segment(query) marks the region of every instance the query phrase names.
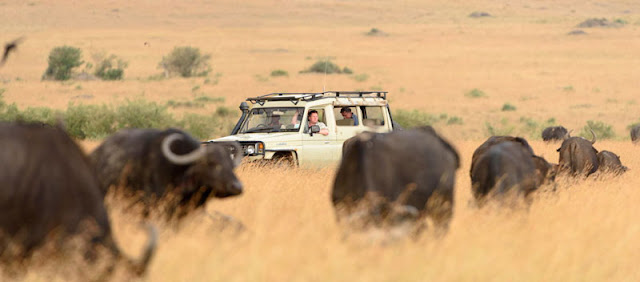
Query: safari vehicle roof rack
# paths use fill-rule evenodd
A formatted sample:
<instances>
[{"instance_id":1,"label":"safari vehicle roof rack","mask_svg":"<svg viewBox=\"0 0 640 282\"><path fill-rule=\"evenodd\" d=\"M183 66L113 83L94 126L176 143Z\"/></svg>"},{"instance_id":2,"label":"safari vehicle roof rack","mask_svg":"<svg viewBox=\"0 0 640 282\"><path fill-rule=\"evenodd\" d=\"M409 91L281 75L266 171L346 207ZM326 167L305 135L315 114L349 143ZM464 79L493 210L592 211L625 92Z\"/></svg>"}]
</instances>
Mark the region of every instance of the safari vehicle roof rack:
<instances>
[{"instance_id":1,"label":"safari vehicle roof rack","mask_svg":"<svg viewBox=\"0 0 640 282\"><path fill-rule=\"evenodd\" d=\"M246 100L251 102L253 104L257 103L263 105L267 101L291 101L295 106L301 101L311 101L326 98L334 98L338 97L351 98L361 98L365 97L370 98L382 98L384 101L388 92L384 91L325 91L327 92L313 93L272 93L256 97L247 98Z\"/></svg>"}]
</instances>

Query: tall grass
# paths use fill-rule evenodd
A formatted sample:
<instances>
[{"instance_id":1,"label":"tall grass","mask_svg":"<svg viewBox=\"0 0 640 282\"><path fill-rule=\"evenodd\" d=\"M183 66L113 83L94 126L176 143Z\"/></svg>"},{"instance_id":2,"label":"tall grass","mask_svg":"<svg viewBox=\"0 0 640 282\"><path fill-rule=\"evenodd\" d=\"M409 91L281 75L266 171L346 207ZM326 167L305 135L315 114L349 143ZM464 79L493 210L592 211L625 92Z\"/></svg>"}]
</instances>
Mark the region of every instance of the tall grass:
<instances>
[{"instance_id":1,"label":"tall grass","mask_svg":"<svg viewBox=\"0 0 640 282\"><path fill-rule=\"evenodd\" d=\"M457 170L454 215L449 231L440 237L429 230L416 238L381 244L368 234L345 234L336 223L330 197L335 166L317 170L274 168L243 165L236 171L245 188L244 195L223 200L212 199L206 208L208 213L221 212L242 222L248 229L243 233L221 228L220 223L210 219L206 213L196 213L178 227L155 222L159 230L158 252L151 263L146 279L153 281L432 281L637 281L640 277L636 262L640 257L640 241L637 237L640 227L634 223L640 210L637 206L640 197L638 172L633 170L618 178L607 176L603 178L582 180L558 179L557 192L537 191L528 211L494 206L478 209L467 204L470 199L469 157L479 144L474 141L454 141L462 159L461 169ZM107 199L116 239L127 254L137 255L145 239L144 232L125 210L125 206ZM29 268L26 281L63 281L72 271L78 271L74 264L57 264L52 260L54 267ZM634 153L636 148L628 143L605 141L597 145L609 148L623 156L622 162L631 167L640 167L638 158L623 158ZM534 151L551 159L557 156L556 147L539 141L531 141ZM117 273L116 280L125 279Z\"/></svg>"}]
</instances>

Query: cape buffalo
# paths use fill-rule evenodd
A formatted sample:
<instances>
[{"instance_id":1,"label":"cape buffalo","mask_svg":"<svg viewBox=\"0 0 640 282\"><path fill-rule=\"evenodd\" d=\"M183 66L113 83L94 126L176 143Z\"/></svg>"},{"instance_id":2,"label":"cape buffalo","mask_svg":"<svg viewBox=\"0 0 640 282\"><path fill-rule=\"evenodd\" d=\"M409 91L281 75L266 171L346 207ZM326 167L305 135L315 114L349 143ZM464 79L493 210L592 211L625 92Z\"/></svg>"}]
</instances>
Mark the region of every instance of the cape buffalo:
<instances>
[{"instance_id":1,"label":"cape buffalo","mask_svg":"<svg viewBox=\"0 0 640 282\"><path fill-rule=\"evenodd\" d=\"M614 153L609 151L604 150L597 153L597 157L599 168L598 166L598 170L604 172L610 172L620 174L627 171L627 167L626 167L621 164L620 157Z\"/></svg>"},{"instance_id":2,"label":"cape buffalo","mask_svg":"<svg viewBox=\"0 0 640 282\"><path fill-rule=\"evenodd\" d=\"M181 218L193 209L204 206L210 196L222 198L242 194L242 185L232 170L241 162L241 150L235 144L233 161L229 148L219 144L203 145L188 134L177 129L158 130L154 129L126 129L109 136L90 156L96 170L103 195L112 187L120 187L127 191L140 193L133 199L142 200L145 204L144 216L148 215L149 209L159 203L158 200L172 200L164 208L168 218Z\"/></svg>"},{"instance_id":3,"label":"cape buffalo","mask_svg":"<svg viewBox=\"0 0 640 282\"><path fill-rule=\"evenodd\" d=\"M536 176L538 185L549 184L554 181L557 174L557 164L551 164L542 157L533 154L532 158L536 169Z\"/></svg>"},{"instance_id":4,"label":"cape buffalo","mask_svg":"<svg viewBox=\"0 0 640 282\"><path fill-rule=\"evenodd\" d=\"M630 132L632 142L634 143L638 143L640 140L640 124L633 126Z\"/></svg>"},{"instance_id":5,"label":"cape buffalo","mask_svg":"<svg viewBox=\"0 0 640 282\"><path fill-rule=\"evenodd\" d=\"M503 141L490 147L482 153L478 155L471 173L472 191L475 199L481 204L489 194L499 195L503 195L510 191L513 191L526 197L537 188L543 178L538 178L536 174L536 165L530 151L519 142Z\"/></svg>"},{"instance_id":6,"label":"cape buffalo","mask_svg":"<svg viewBox=\"0 0 640 282\"><path fill-rule=\"evenodd\" d=\"M365 220L376 225L384 223L394 223L398 215L408 215L411 220L417 220L429 215L437 226L446 228L452 216L455 172L459 165L458 153L449 143L433 132L421 129L414 129L385 133L377 133L367 132L359 134L348 140L333 186L332 199L338 219L349 217L361 212L360 207L365 206ZM367 202L374 198L374 203Z\"/></svg>"},{"instance_id":7,"label":"cape buffalo","mask_svg":"<svg viewBox=\"0 0 640 282\"><path fill-rule=\"evenodd\" d=\"M137 261L125 258L114 241L108 217L98 185L97 179L86 156L71 138L61 128L36 124L10 123L0 123L0 182L3 186L0 190L0 254L7 255L8 246L16 245L21 246L17 252L8 251L10 256L21 258L29 257L33 251L47 242L63 242L71 235L88 235L90 248L87 253L96 253L96 246L104 246L118 260L126 261L139 275L143 273L155 250L155 229L150 227L150 239L141 259ZM93 224L90 232L85 227L85 223Z\"/></svg>"},{"instance_id":8,"label":"cape buffalo","mask_svg":"<svg viewBox=\"0 0 640 282\"><path fill-rule=\"evenodd\" d=\"M471 166L470 171L471 176L478 159L484 153L491 147L497 144L504 142L514 142L520 144L524 149L530 153L530 155L534 155L533 150L525 139L521 137L505 136L492 136L489 138L475 150L472 156Z\"/></svg>"},{"instance_id":9,"label":"cape buffalo","mask_svg":"<svg viewBox=\"0 0 640 282\"><path fill-rule=\"evenodd\" d=\"M563 141L568 133L567 129L562 126L552 126L554 127L549 127L545 128L542 132L542 137L543 141Z\"/></svg>"},{"instance_id":10,"label":"cape buffalo","mask_svg":"<svg viewBox=\"0 0 640 282\"><path fill-rule=\"evenodd\" d=\"M580 137L569 137L564 140L561 146L557 151L559 152L559 171L564 172L569 172L573 175L582 175L587 176L597 171L598 167L597 150L592 146L596 141L596 137L595 132L591 131L593 137L590 141Z\"/></svg>"}]
</instances>

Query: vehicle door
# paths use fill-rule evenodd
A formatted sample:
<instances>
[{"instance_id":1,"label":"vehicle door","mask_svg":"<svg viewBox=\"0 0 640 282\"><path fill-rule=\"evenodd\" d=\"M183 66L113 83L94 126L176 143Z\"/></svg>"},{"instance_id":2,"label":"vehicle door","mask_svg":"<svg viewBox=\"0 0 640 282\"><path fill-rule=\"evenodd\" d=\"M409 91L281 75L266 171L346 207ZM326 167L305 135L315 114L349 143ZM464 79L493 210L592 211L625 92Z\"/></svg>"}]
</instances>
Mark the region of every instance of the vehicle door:
<instances>
[{"instance_id":1,"label":"vehicle door","mask_svg":"<svg viewBox=\"0 0 640 282\"><path fill-rule=\"evenodd\" d=\"M351 105L350 106L342 105L336 105L333 110L336 121L336 142L340 147L340 157L341 155L342 145L344 142L346 140L365 130L365 127L361 126L360 118L362 114L359 107ZM347 118L350 116L352 118Z\"/></svg>"},{"instance_id":2,"label":"vehicle door","mask_svg":"<svg viewBox=\"0 0 640 282\"><path fill-rule=\"evenodd\" d=\"M305 114L304 127L302 138L303 145L299 160L301 165L319 167L323 167L337 162L341 147L337 145L336 138L335 119L333 115L332 106L329 105L320 107L312 108ZM327 126L329 134L325 136L319 133L310 134L308 128L308 116L310 110L315 110L318 112L319 120Z\"/></svg>"}]
</instances>

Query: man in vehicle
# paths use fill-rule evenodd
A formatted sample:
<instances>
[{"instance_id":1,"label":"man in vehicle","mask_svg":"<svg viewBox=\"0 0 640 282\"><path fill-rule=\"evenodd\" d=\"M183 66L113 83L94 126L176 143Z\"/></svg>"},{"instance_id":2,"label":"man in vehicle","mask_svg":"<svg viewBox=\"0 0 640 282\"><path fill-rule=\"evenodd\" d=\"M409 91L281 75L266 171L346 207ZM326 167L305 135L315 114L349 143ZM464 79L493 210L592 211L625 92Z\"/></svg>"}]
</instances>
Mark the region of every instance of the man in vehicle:
<instances>
[{"instance_id":1,"label":"man in vehicle","mask_svg":"<svg viewBox=\"0 0 640 282\"><path fill-rule=\"evenodd\" d=\"M320 131L317 133L327 136L329 133L328 127L322 122L319 122L319 116L317 110L310 110L308 114L308 126L306 131L304 132L309 132L311 127L316 125L320 127Z\"/></svg>"},{"instance_id":2,"label":"man in vehicle","mask_svg":"<svg viewBox=\"0 0 640 282\"><path fill-rule=\"evenodd\" d=\"M340 111L340 112L344 119L352 119L354 120L354 124L352 125L356 126L359 124L358 121L357 117L356 115L352 113L352 111L350 107L342 107Z\"/></svg>"},{"instance_id":3,"label":"man in vehicle","mask_svg":"<svg viewBox=\"0 0 640 282\"><path fill-rule=\"evenodd\" d=\"M268 126L275 129L280 129L282 125L280 122L280 115L274 113L271 118L270 123L269 122Z\"/></svg>"}]
</instances>

